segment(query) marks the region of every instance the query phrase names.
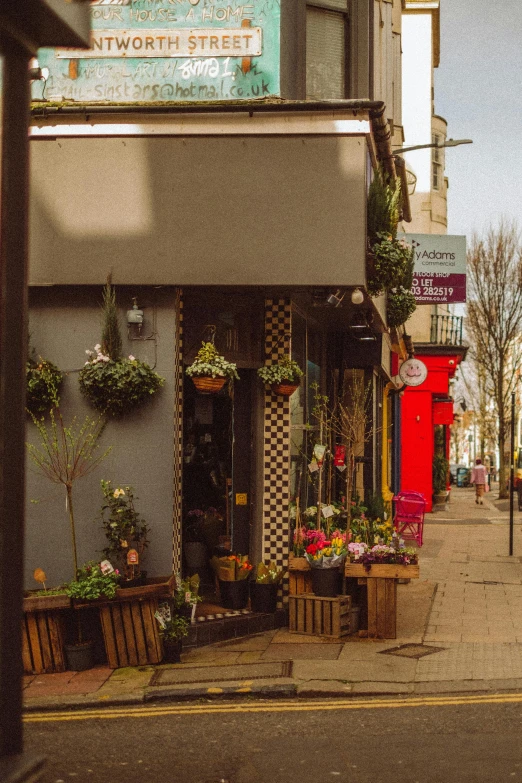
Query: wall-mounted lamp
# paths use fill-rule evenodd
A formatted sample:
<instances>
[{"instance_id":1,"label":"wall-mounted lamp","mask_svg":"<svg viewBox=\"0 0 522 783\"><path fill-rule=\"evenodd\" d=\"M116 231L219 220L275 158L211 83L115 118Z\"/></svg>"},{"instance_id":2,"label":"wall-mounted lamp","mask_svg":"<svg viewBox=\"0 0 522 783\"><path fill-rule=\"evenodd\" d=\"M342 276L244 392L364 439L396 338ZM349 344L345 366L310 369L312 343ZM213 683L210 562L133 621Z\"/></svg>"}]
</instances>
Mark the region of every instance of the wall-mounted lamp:
<instances>
[{"instance_id":1,"label":"wall-mounted lamp","mask_svg":"<svg viewBox=\"0 0 522 783\"><path fill-rule=\"evenodd\" d=\"M40 68L37 58L31 58L29 65L29 79L32 81L45 81L49 78L50 70L46 67Z\"/></svg>"},{"instance_id":2,"label":"wall-mounted lamp","mask_svg":"<svg viewBox=\"0 0 522 783\"><path fill-rule=\"evenodd\" d=\"M137 297L133 297L133 308L127 311L127 323L129 327L137 326L139 334L141 330L143 324L144 318L144 314L143 310L138 307L137 301Z\"/></svg>"},{"instance_id":3,"label":"wall-mounted lamp","mask_svg":"<svg viewBox=\"0 0 522 783\"><path fill-rule=\"evenodd\" d=\"M327 298L327 303L335 307L339 307L343 300L346 294L346 292L341 295L341 290L337 288L335 294L330 294Z\"/></svg>"},{"instance_id":4,"label":"wall-mounted lamp","mask_svg":"<svg viewBox=\"0 0 522 783\"><path fill-rule=\"evenodd\" d=\"M364 300L364 295L360 288L356 288L352 291L351 296L351 301L354 305L358 305L362 304Z\"/></svg>"}]
</instances>

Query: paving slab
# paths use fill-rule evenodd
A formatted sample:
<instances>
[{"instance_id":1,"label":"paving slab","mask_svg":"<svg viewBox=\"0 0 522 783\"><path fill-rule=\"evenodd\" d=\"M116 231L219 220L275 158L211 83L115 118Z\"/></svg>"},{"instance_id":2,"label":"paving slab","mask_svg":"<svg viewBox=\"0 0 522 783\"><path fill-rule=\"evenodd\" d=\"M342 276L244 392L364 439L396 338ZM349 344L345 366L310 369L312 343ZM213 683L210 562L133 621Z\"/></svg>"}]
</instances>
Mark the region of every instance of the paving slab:
<instances>
[{"instance_id":1,"label":"paving slab","mask_svg":"<svg viewBox=\"0 0 522 783\"><path fill-rule=\"evenodd\" d=\"M153 683L154 686L163 686L176 684L199 683L232 680L250 681L256 679L276 678L287 676L289 669L288 664L276 662L261 662L252 664L240 664L233 666L226 666L214 667L175 665L169 668L164 668L157 673Z\"/></svg>"},{"instance_id":2,"label":"paving slab","mask_svg":"<svg viewBox=\"0 0 522 783\"><path fill-rule=\"evenodd\" d=\"M312 643L286 644L272 643L262 655L263 660L283 661L290 659L295 661L312 659L323 660L334 660L338 658L342 648L342 644L320 644Z\"/></svg>"}]
</instances>

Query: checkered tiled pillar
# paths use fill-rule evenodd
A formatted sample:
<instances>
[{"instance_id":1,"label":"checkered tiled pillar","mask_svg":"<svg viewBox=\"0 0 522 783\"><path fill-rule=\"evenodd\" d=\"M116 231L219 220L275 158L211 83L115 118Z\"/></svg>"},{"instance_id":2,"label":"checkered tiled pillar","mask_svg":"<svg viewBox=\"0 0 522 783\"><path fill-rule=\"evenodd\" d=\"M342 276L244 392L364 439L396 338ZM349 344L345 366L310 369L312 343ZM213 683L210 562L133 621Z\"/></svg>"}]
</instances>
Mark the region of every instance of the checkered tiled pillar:
<instances>
[{"instance_id":1,"label":"checkered tiled pillar","mask_svg":"<svg viewBox=\"0 0 522 783\"><path fill-rule=\"evenodd\" d=\"M273 394L268 388L265 392L264 419L263 508L263 537L262 546L263 560L275 561L281 568L287 564L289 535L290 461L290 404L288 398ZM265 363L269 365L277 361L279 355L290 352L291 310L290 301L285 299L267 299L265 303Z\"/></svg>"},{"instance_id":2,"label":"checkered tiled pillar","mask_svg":"<svg viewBox=\"0 0 522 783\"><path fill-rule=\"evenodd\" d=\"M174 371L175 398L174 403L174 442L173 507L173 572L181 572L181 536L182 514L182 478L183 456L183 335L183 307L182 290L177 288L175 307L175 348Z\"/></svg>"}]
</instances>

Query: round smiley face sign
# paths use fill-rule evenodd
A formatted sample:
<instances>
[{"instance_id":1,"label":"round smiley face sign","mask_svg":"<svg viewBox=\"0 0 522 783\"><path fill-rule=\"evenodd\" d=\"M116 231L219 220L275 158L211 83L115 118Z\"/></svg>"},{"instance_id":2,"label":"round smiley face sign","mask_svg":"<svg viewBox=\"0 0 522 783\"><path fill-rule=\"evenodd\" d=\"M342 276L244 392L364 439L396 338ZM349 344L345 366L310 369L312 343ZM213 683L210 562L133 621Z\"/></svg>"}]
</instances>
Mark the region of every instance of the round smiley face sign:
<instances>
[{"instance_id":1,"label":"round smiley face sign","mask_svg":"<svg viewBox=\"0 0 522 783\"><path fill-rule=\"evenodd\" d=\"M419 386L426 380L428 372L426 365L421 361L415 358L411 358L403 362L399 370L399 377L404 384L408 386Z\"/></svg>"}]
</instances>

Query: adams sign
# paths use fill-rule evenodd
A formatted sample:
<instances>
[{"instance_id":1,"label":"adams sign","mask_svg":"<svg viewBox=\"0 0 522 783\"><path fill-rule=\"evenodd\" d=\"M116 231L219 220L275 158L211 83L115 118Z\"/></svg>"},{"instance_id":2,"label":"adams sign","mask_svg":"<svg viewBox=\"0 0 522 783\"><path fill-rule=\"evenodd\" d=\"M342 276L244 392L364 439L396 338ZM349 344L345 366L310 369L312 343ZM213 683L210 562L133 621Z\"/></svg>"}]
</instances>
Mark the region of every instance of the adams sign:
<instances>
[{"instance_id":1,"label":"adams sign","mask_svg":"<svg viewBox=\"0 0 522 783\"><path fill-rule=\"evenodd\" d=\"M412 288L417 304L466 302L466 236L420 234L399 234L400 238L404 238L414 249L414 275Z\"/></svg>"},{"instance_id":2,"label":"adams sign","mask_svg":"<svg viewBox=\"0 0 522 783\"><path fill-rule=\"evenodd\" d=\"M247 4L235 4L229 0L124 0L95 0L91 4L92 29L90 50L42 49L38 55L40 66L49 69L48 81L33 83L33 100L39 100L113 103L249 99L279 95L280 89L279 52L280 42L280 0L252 0Z\"/></svg>"}]
</instances>

